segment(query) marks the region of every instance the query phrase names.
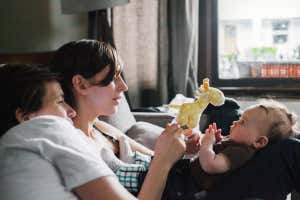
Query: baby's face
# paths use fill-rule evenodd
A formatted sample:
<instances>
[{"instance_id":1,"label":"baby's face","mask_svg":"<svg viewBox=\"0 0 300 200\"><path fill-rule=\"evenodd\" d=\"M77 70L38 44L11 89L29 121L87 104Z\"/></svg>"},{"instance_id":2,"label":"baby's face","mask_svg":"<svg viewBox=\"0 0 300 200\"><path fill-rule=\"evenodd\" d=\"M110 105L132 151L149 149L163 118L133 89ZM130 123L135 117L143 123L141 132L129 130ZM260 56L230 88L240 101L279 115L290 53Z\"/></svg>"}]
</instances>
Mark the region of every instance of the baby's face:
<instances>
[{"instance_id":1,"label":"baby's face","mask_svg":"<svg viewBox=\"0 0 300 200\"><path fill-rule=\"evenodd\" d=\"M268 124L267 113L263 108L255 106L256 107L251 107L244 112L238 121L234 121L231 127L230 128L230 133L229 137L232 141L243 144L250 145L254 144L254 143L260 136L265 135L266 135L267 131Z\"/></svg>"}]
</instances>

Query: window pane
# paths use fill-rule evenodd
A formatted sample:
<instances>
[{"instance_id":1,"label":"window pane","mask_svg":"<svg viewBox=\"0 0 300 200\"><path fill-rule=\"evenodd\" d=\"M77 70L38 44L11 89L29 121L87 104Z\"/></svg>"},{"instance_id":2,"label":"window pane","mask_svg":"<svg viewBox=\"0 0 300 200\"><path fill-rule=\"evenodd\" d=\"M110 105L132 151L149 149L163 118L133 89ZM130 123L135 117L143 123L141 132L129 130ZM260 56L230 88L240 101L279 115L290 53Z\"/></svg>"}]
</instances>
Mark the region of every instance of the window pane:
<instances>
[{"instance_id":1,"label":"window pane","mask_svg":"<svg viewBox=\"0 0 300 200\"><path fill-rule=\"evenodd\" d=\"M218 0L218 60L219 64L218 73L219 79L232 79L255 78L300 78L300 0Z\"/></svg>"}]
</instances>

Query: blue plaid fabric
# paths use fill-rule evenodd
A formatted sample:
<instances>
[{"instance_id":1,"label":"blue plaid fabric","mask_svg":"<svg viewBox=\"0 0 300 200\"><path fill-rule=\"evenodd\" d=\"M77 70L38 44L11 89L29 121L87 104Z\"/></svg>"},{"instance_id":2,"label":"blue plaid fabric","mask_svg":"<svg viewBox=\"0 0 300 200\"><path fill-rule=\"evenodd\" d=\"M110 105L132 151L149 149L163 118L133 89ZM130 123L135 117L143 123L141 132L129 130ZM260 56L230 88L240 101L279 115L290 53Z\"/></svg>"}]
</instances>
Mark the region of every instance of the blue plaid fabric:
<instances>
[{"instance_id":1,"label":"blue plaid fabric","mask_svg":"<svg viewBox=\"0 0 300 200\"><path fill-rule=\"evenodd\" d=\"M146 169L148 169L152 159L151 160L151 156L143 154L137 151L135 152L134 153L134 162L135 160L134 164L139 164L145 166Z\"/></svg>"},{"instance_id":2,"label":"blue plaid fabric","mask_svg":"<svg viewBox=\"0 0 300 200\"><path fill-rule=\"evenodd\" d=\"M134 163L123 166L116 172L116 176L118 177L119 181L129 192L133 192L134 193L138 192L138 179L141 172L146 172L148 169L151 162L151 157L147 155L145 155L139 152L134 152Z\"/></svg>"}]
</instances>

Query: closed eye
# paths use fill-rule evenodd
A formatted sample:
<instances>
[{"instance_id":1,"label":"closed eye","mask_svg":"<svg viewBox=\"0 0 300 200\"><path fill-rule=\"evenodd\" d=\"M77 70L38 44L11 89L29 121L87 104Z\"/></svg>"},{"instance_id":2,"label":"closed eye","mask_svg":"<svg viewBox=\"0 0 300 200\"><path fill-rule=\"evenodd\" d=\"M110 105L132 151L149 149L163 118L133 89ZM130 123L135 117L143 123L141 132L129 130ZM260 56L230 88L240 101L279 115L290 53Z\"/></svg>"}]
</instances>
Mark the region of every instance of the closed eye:
<instances>
[{"instance_id":1,"label":"closed eye","mask_svg":"<svg viewBox=\"0 0 300 200\"><path fill-rule=\"evenodd\" d=\"M64 100L60 100L59 102L58 100L58 104L64 104L66 102Z\"/></svg>"},{"instance_id":2,"label":"closed eye","mask_svg":"<svg viewBox=\"0 0 300 200\"><path fill-rule=\"evenodd\" d=\"M57 103L60 104L64 104L65 102L64 97L65 96L61 95L58 100Z\"/></svg>"}]
</instances>

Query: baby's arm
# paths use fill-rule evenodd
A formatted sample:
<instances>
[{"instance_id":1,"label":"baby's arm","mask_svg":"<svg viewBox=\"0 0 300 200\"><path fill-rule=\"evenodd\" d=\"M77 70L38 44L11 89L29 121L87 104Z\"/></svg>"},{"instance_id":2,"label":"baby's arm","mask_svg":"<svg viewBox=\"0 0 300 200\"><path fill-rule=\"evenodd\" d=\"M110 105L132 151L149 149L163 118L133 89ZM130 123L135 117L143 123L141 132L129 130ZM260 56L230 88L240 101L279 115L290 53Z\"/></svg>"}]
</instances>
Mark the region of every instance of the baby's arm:
<instances>
[{"instance_id":1,"label":"baby's arm","mask_svg":"<svg viewBox=\"0 0 300 200\"><path fill-rule=\"evenodd\" d=\"M228 159L225 155L221 153L217 154L213 151L213 145L215 144L216 140L215 132L218 131L215 124L207 129L202 141L199 152L199 161L202 168L205 172L210 174L217 173L223 173L229 170L230 168L230 163Z\"/></svg>"}]
</instances>

